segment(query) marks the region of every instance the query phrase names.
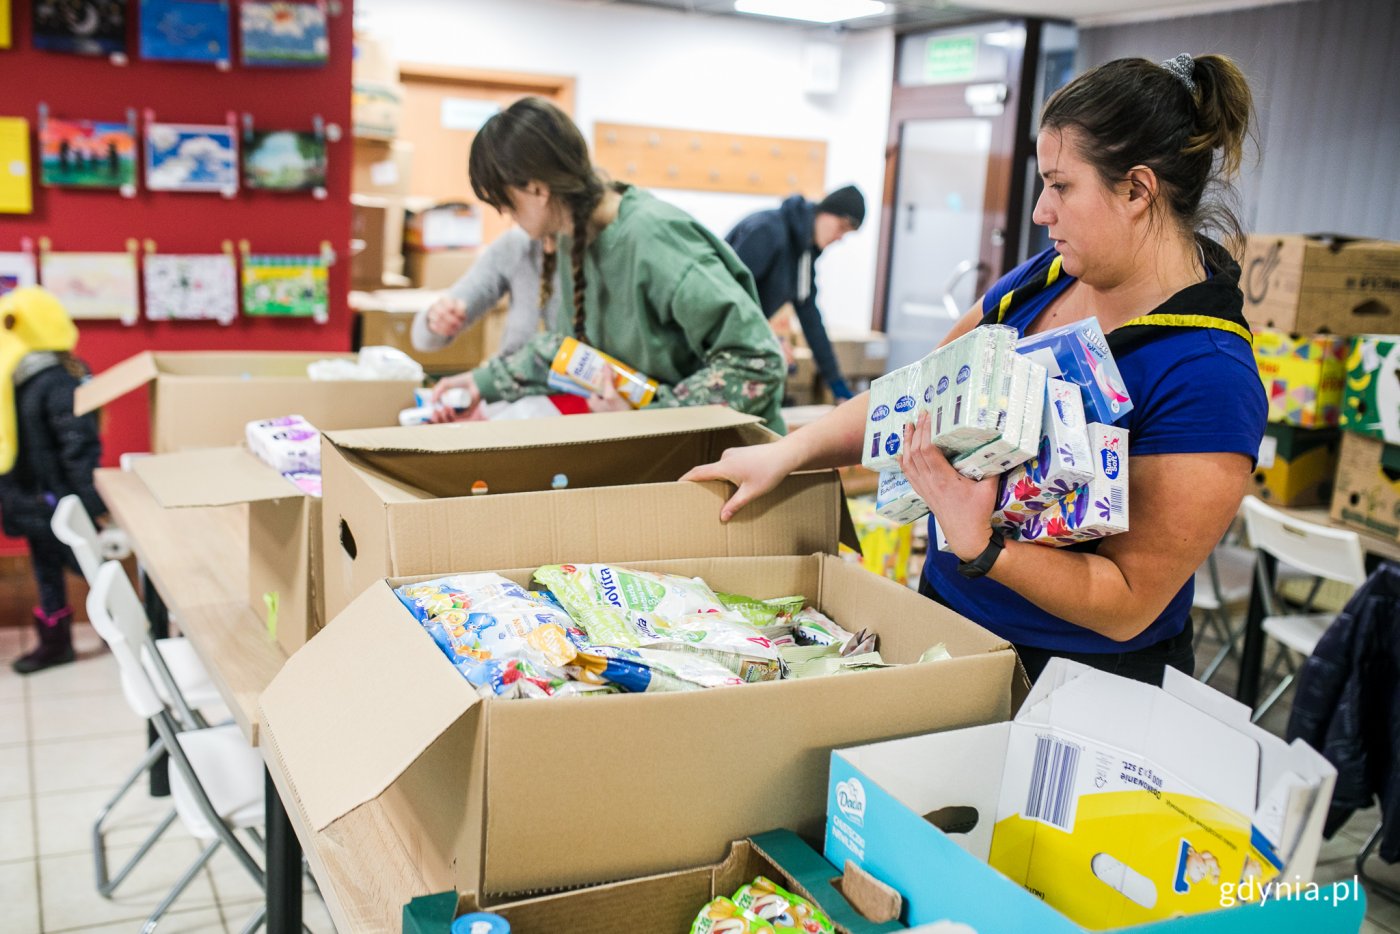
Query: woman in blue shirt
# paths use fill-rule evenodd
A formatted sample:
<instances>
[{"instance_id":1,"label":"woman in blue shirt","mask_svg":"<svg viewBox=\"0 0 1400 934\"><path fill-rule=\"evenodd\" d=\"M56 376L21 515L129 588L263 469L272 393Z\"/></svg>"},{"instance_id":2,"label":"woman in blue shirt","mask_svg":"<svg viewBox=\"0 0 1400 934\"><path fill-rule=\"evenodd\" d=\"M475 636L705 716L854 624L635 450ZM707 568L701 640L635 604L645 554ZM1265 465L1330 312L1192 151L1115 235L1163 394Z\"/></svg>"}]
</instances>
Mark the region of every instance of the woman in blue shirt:
<instances>
[{"instance_id":1,"label":"woman in blue shirt","mask_svg":"<svg viewBox=\"0 0 1400 934\"><path fill-rule=\"evenodd\" d=\"M990 525L998 481L962 478L929 440L926 418L910 431L900 463L907 477L939 520L952 554L929 553L920 590L1015 643L1033 679L1053 655L1067 656L1122 675L1159 683L1164 666L1193 671L1190 617L1194 574L1233 519L1250 476L1265 422L1266 404L1241 311L1238 267L1221 246L1196 232L1212 225L1239 239L1239 224L1224 206L1202 199L1209 184L1224 185L1238 171L1252 107L1247 80L1229 58L1180 56L1162 64L1124 58L1091 70L1055 93L1043 110L1036 154L1045 186L1032 219L1047 227L1054 247L1002 277L948 335L950 341L982 323L1001 322L1031 335L1095 315L1107 334L1134 408L1119 424L1130 430L1131 531L1064 549L1002 540ZM794 470L855 464L860 460L867 397L864 393L820 421L771 445L727 451L719 462L692 470L688 479L728 479L739 487L720 513L724 520Z\"/></svg>"}]
</instances>

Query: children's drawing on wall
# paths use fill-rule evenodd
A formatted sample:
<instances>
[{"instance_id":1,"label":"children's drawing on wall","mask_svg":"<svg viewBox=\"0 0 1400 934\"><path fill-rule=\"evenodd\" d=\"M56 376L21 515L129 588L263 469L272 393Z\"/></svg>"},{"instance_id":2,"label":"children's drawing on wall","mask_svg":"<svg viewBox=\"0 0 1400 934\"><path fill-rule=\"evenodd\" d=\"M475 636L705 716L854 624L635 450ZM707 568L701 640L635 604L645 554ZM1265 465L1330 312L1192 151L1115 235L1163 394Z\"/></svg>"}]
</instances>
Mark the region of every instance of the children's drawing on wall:
<instances>
[{"instance_id":1,"label":"children's drawing on wall","mask_svg":"<svg viewBox=\"0 0 1400 934\"><path fill-rule=\"evenodd\" d=\"M230 254L154 254L146 256L143 264L146 316L150 320L214 320L227 324L237 317L237 287L235 262Z\"/></svg>"},{"instance_id":2,"label":"children's drawing on wall","mask_svg":"<svg viewBox=\"0 0 1400 934\"><path fill-rule=\"evenodd\" d=\"M47 186L102 188L121 188L135 183L135 137L126 123L62 119L49 117L40 124L41 182Z\"/></svg>"},{"instance_id":3,"label":"children's drawing on wall","mask_svg":"<svg viewBox=\"0 0 1400 934\"><path fill-rule=\"evenodd\" d=\"M42 255L40 266L41 284L56 296L72 319L118 319L132 324L139 315L137 266L134 253L49 252Z\"/></svg>"},{"instance_id":4,"label":"children's drawing on wall","mask_svg":"<svg viewBox=\"0 0 1400 934\"><path fill-rule=\"evenodd\" d=\"M238 185L236 134L232 127L220 125L191 125L152 123L146 129L146 181L148 189L160 191L205 192L236 192Z\"/></svg>"},{"instance_id":5,"label":"children's drawing on wall","mask_svg":"<svg viewBox=\"0 0 1400 934\"><path fill-rule=\"evenodd\" d=\"M227 62L230 56L230 13L227 0L140 0L140 53L142 58L151 60L212 63Z\"/></svg>"},{"instance_id":6,"label":"children's drawing on wall","mask_svg":"<svg viewBox=\"0 0 1400 934\"><path fill-rule=\"evenodd\" d=\"M248 316L312 317L324 321L328 315L328 269L320 255L253 255L245 257L243 265L243 311Z\"/></svg>"},{"instance_id":7,"label":"children's drawing on wall","mask_svg":"<svg viewBox=\"0 0 1400 934\"><path fill-rule=\"evenodd\" d=\"M124 52L126 48L126 4L121 0L33 0L32 15L33 46L42 50L98 56Z\"/></svg>"},{"instance_id":8,"label":"children's drawing on wall","mask_svg":"<svg viewBox=\"0 0 1400 934\"><path fill-rule=\"evenodd\" d=\"M244 182L250 188L284 191L305 191L324 187L326 183L326 144L324 139L311 132L282 131L254 132L251 142L245 141L244 160Z\"/></svg>"},{"instance_id":9,"label":"children's drawing on wall","mask_svg":"<svg viewBox=\"0 0 1400 934\"><path fill-rule=\"evenodd\" d=\"M240 3L242 62L246 66L299 67L317 67L326 64L329 48L325 7L319 3L253 2Z\"/></svg>"},{"instance_id":10,"label":"children's drawing on wall","mask_svg":"<svg viewBox=\"0 0 1400 934\"><path fill-rule=\"evenodd\" d=\"M0 296L21 287L37 285L35 260L32 254L21 252L0 252Z\"/></svg>"}]
</instances>

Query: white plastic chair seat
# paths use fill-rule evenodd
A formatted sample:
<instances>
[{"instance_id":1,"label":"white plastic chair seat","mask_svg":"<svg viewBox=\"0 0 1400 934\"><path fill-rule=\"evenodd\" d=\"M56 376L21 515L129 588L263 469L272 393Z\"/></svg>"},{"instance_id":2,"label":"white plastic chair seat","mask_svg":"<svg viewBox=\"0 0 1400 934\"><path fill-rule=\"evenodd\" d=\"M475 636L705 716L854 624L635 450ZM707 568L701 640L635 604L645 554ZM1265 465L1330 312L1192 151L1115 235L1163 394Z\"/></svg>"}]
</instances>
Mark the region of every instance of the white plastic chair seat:
<instances>
[{"instance_id":1,"label":"white plastic chair seat","mask_svg":"<svg viewBox=\"0 0 1400 934\"><path fill-rule=\"evenodd\" d=\"M264 769L259 753L251 747L235 724L179 733L177 738L214 809L230 828L238 829L262 825L264 818ZM202 840L210 840L217 836L198 806L181 772L171 768L170 775L172 796L180 818L193 835Z\"/></svg>"},{"instance_id":2,"label":"white plastic chair seat","mask_svg":"<svg viewBox=\"0 0 1400 934\"><path fill-rule=\"evenodd\" d=\"M191 709L198 710L214 707L222 703L222 699L212 681L207 670L188 640L181 636L154 640L156 646L177 687ZM143 662L148 674L167 704L173 700L165 696L165 685L152 664L143 654Z\"/></svg>"},{"instance_id":3,"label":"white plastic chair seat","mask_svg":"<svg viewBox=\"0 0 1400 934\"><path fill-rule=\"evenodd\" d=\"M1325 632L1334 620L1336 616L1325 614L1264 617L1262 628L1268 635L1300 655L1307 656L1311 655Z\"/></svg>"}]
</instances>

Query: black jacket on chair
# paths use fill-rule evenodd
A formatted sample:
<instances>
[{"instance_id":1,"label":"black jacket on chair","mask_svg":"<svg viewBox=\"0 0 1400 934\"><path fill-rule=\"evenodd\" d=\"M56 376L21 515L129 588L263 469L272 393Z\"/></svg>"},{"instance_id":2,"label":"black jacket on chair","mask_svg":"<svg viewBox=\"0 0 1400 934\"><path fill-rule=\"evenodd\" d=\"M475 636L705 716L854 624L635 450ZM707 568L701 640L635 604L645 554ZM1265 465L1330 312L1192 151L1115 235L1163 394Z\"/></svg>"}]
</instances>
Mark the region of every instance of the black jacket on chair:
<instances>
[{"instance_id":1,"label":"black jacket on chair","mask_svg":"<svg viewBox=\"0 0 1400 934\"><path fill-rule=\"evenodd\" d=\"M1338 779L1324 834L1329 837L1358 809L1369 807L1378 794L1384 823L1379 852L1386 862L1400 861L1400 565L1385 563L1361 586L1325 634L1300 671L1286 738L1301 738L1323 754L1338 769Z\"/></svg>"},{"instance_id":2,"label":"black jacket on chair","mask_svg":"<svg viewBox=\"0 0 1400 934\"><path fill-rule=\"evenodd\" d=\"M100 464L101 448L96 412L81 416L73 414L74 394L80 380L58 363L37 372L15 388L15 399L18 433L18 456L9 474L0 475L0 525L8 536L52 536L48 526L58 500L71 493L78 494L91 517L105 515L106 509L93 483L93 472Z\"/></svg>"}]
</instances>

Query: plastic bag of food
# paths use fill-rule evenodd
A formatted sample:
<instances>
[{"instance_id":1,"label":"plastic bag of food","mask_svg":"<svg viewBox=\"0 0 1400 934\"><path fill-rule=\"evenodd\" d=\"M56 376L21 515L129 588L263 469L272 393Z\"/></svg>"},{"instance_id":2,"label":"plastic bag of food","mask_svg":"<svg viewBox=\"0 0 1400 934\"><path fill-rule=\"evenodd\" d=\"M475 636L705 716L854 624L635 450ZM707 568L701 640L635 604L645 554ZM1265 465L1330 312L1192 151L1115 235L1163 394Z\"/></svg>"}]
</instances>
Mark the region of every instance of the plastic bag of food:
<instances>
[{"instance_id":1,"label":"plastic bag of food","mask_svg":"<svg viewBox=\"0 0 1400 934\"><path fill-rule=\"evenodd\" d=\"M405 584L395 588L395 594L420 623L451 609L474 610L501 598L529 600L529 595L525 588L496 573L452 575L411 584Z\"/></svg>"},{"instance_id":2,"label":"plastic bag of food","mask_svg":"<svg viewBox=\"0 0 1400 934\"><path fill-rule=\"evenodd\" d=\"M752 883L742 886L734 895L732 900L735 905L750 912L771 924L775 932L798 932L802 934L834 934L835 929L830 919L818 908L807 900L788 891L764 876L759 876Z\"/></svg>"},{"instance_id":3,"label":"plastic bag of food","mask_svg":"<svg viewBox=\"0 0 1400 934\"><path fill-rule=\"evenodd\" d=\"M762 628L780 624L789 624L792 617L801 611L806 602L804 596L796 595L762 600L737 594L717 593L717 597L727 609L740 613L748 622L757 627Z\"/></svg>"},{"instance_id":4,"label":"plastic bag of food","mask_svg":"<svg viewBox=\"0 0 1400 934\"><path fill-rule=\"evenodd\" d=\"M843 645L851 639L853 635L813 607L806 607L794 616L792 622L796 640L799 645Z\"/></svg>"},{"instance_id":5,"label":"plastic bag of food","mask_svg":"<svg viewBox=\"0 0 1400 934\"><path fill-rule=\"evenodd\" d=\"M580 681L615 684L624 691L637 693L686 691L714 687L738 685L744 683L737 675L722 665L690 653L648 648L630 648L602 645L590 647L580 652L568 670L569 675Z\"/></svg>"},{"instance_id":6,"label":"plastic bag of food","mask_svg":"<svg viewBox=\"0 0 1400 934\"><path fill-rule=\"evenodd\" d=\"M729 898L719 897L706 904L695 919L690 930L690 934L773 934L774 929L772 925L751 912L738 906Z\"/></svg>"},{"instance_id":7,"label":"plastic bag of food","mask_svg":"<svg viewBox=\"0 0 1400 934\"><path fill-rule=\"evenodd\" d=\"M565 564L540 567L535 573L535 580L546 586L570 615L578 615L586 607L609 606L621 609L648 612L666 620L694 613L723 612L726 608L703 580L601 564Z\"/></svg>"}]
</instances>

